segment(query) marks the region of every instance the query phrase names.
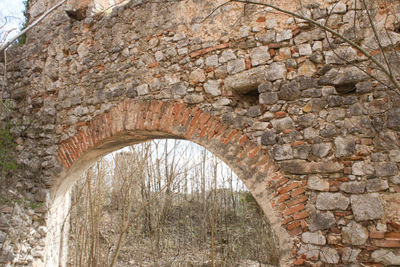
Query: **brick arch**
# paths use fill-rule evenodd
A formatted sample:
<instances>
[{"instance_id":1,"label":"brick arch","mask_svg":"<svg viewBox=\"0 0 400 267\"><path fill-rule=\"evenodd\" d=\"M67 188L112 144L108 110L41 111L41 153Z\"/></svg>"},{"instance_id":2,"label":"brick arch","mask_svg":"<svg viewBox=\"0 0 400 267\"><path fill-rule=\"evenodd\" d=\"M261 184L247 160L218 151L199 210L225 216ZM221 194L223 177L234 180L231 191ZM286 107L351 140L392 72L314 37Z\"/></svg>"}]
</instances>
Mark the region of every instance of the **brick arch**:
<instances>
[{"instance_id":1,"label":"brick arch","mask_svg":"<svg viewBox=\"0 0 400 267\"><path fill-rule=\"evenodd\" d=\"M61 177L53 188L53 197L64 195L66 191L88 165L99 157L124 146L156 138L166 138L185 139L196 143L204 147L227 163L248 188L262 208L273 228L279 249L280 264L285 267L291 259L291 252L294 237L302 232L307 226L303 219L308 216L305 208L306 196L303 189L304 183L297 181L290 181L284 177L268 154L267 149L251 141L243 131L231 127L216 117L196 106L190 106L178 101L137 101L129 99L114 107L108 112L96 117L85 125L80 125L77 134L64 142L59 146L58 157L64 168ZM302 195L294 201L290 199L291 195L294 197Z\"/></svg>"}]
</instances>

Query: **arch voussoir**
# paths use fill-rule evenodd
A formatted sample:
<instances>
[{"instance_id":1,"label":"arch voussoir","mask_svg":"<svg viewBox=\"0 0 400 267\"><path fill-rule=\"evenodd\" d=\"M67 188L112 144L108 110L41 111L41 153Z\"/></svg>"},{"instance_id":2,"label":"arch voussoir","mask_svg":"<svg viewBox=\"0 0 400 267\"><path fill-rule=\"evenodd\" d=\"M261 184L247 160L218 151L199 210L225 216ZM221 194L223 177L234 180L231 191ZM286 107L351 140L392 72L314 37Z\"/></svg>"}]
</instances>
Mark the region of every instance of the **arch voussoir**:
<instances>
[{"instance_id":1,"label":"arch voussoir","mask_svg":"<svg viewBox=\"0 0 400 267\"><path fill-rule=\"evenodd\" d=\"M205 147L226 161L234 170L238 171L244 182L253 193L257 195L256 198L264 208L269 216L275 216L281 220L275 227L275 230L284 231L277 228L288 225L286 222L292 213L287 216L282 216L282 206L270 204L261 201L270 201L265 196L265 189L271 180L270 175L280 176L269 157L267 150L252 142L245 133L238 129L234 129L222 122L217 118L195 106L190 106L178 101L138 101L128 100L112 108L109 112L99 115L89 122L74 136L65 141L59 146L58 159L67 172L91 151L105 143L126 135L139 138L138 142L143 139L147 133L151 138L167 136L172 136L193 141ZM274 215L277 211L279 214Z\"/></svg>"}]
</instances>

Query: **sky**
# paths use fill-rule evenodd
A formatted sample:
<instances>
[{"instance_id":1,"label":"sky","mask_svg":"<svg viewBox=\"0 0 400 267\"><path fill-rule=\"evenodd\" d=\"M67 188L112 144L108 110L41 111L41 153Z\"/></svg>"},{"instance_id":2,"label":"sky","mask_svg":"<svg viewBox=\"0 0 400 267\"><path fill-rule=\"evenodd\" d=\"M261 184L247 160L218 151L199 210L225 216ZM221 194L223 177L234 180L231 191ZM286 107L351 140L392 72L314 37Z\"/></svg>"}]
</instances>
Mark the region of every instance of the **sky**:
<instances>
[{"instance_id":1,"label":"sky","mask_svg":"<svg viewBox=\"0 0 400 267\"><path fill-rule=\"evenodd\" d=\"M0 43L3 38L4 33L12 29L17 29L8 35L8 39L17 34L20 28L24 21L23 10L24 12L24 5L23 0L0 0Z\"/></svg>"}]
</instances>

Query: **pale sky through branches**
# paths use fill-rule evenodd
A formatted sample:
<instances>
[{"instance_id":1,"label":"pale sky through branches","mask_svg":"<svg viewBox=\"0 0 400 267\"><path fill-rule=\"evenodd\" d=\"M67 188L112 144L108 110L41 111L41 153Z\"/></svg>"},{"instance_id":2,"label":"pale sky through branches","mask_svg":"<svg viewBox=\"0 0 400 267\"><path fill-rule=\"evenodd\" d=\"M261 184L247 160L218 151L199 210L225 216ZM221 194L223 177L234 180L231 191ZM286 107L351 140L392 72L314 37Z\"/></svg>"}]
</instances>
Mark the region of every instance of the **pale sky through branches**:
<instances>
[{"instance_id":1,"label":"pale sky through branches","mask_svg":"<svg viewBox=\"0 0 400 267\"><path fill-rule=\"evenodd\" d=\"M24 22L24 15L23 17L24 5L23 0L0 0L0 42L3 37L3 34L11 29L17 29L9 34L8 39L16 35Z\"/></svg>"}]
</instances>

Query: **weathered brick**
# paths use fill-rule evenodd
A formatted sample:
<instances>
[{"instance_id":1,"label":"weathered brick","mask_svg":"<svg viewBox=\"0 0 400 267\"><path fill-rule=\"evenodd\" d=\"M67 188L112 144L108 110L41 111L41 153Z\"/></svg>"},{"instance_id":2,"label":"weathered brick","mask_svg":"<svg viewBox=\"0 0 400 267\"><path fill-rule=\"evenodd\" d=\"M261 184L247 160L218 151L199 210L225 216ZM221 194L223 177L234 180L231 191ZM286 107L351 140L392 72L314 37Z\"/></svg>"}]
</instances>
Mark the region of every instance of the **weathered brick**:
<instances>
[{"instance_id":1,"label":"weathered brick","mask_svg":"<svg viewBox=\"0 0 400 267\"><path fill-rule=\"evenodd\" d=\"M284 213L285 216L287 216L299 211L300 211L306 208L304 204L301 204L294 206L285 210Z\"/></svg>"}]
</instances>

